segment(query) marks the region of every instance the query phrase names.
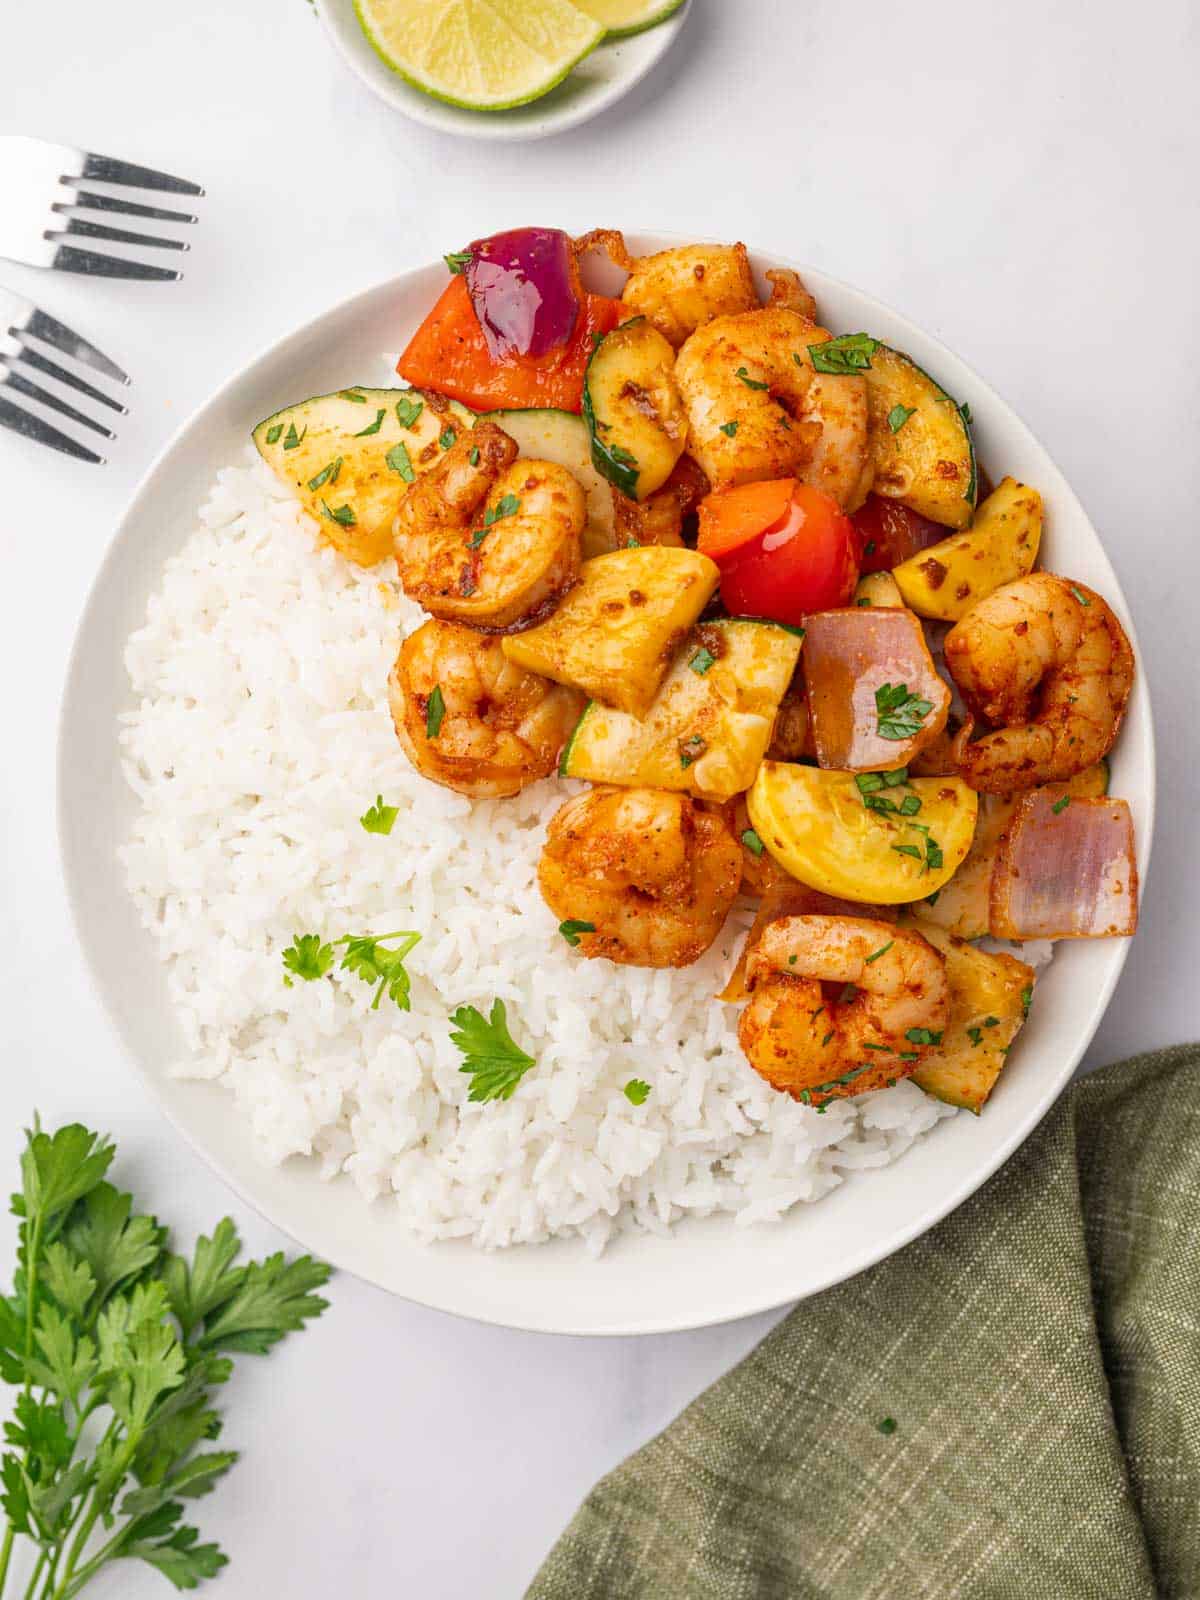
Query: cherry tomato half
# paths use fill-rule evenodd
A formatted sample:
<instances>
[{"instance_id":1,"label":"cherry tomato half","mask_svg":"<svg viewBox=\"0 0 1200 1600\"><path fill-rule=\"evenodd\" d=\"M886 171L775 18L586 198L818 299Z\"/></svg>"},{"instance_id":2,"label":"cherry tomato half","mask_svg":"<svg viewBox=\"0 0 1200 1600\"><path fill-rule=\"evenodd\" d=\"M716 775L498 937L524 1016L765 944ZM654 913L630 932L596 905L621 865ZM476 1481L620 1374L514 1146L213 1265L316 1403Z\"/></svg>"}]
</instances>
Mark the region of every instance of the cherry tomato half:
<instances>
[{"instance_id":1,"label":"cherry tomato half","mask_svg":"<svg viewBox=\"0 0 1200 1600\"><path fill-rule=\"evenodd\" d=\"M710 495L701 505L698 549L715 559L721 571L720 590L722 603L731 615L761 617L796 625L809 613L841 607L849 603L858 575L858 543L852 523L830 496L817 489L790 479L766 484L752 484Z\"/></svg>"}]
</instances>

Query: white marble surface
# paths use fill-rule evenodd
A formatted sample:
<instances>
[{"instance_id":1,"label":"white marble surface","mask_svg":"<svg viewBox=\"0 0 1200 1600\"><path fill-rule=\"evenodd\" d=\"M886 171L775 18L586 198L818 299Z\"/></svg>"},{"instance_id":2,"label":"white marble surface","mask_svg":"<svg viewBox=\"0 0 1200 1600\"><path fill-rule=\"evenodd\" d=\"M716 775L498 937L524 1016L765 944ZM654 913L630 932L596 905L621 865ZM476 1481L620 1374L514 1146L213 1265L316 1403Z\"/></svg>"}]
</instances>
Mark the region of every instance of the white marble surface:
<instances>
[{"instance_id":1,"label":"white marble surface","mask_svg":"<svg viewBox=\"0 0 1200 1600\"><path fill-rule=\"evenodd\" d=\"M809 260L893 303L959 350L1017 407L1066 469L1106 540L1141 628L1161 736L1159 831L1140 937L1089 1062L1196 1034L1196 696L1198 244L1197 11L1184 0L1159 0L1132 15L1112 0L842 5L830 0L699 0L680 47L632 97L602 119L550 143L512 147L460 141L408 124L360 92L302 0L212 0L184 9L147 0L10 6L0 26L7 61L0 130L41 133L193 175L209 187L182 285L101 287L0 266L0 279L91 334L135 374L134 412L105 470L76 467L0 433L0 661L8 725L0 787L0 896L7 932L0 970L0 1158L11 1176L19 1130L36 1104L49 1122L78 1116L113 1130L144 1200L186 1230L213 1222L231 1198L148 1105L108 1036L74 949L55 860L53 772L56 704L75 622L114 519L154 451L233 366L336 298L505 223L535 219L577 229L600 223L739 237ZM467 1326L340 1279L333 1309L312 1332L236 1378L229 1438L247 1452L242 1467L200 1518L235 1557L217 1593L379 1596L395 1584L425 1600L516 1596L586 1487L754 1344L773 1318L682 1336L595 1344ZM125 1573L98 1595L164 1593L149 1573ZM257 1248L280 1242L254 1216L239 1218Z\"/></svg>"}]
</instances>

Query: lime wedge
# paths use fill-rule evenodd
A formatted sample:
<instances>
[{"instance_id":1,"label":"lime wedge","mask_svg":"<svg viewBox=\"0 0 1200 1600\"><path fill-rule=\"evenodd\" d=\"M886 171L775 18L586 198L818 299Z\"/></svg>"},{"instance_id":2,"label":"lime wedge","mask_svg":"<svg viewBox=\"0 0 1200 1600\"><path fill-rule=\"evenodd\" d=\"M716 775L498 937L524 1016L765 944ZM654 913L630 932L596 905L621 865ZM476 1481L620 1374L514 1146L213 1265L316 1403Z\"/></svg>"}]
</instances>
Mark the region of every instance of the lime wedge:
<instances>
[{"instance_id":1,"label":"lime wedge","mask_svg":"<svg viewBox=\"0 0 1200 1600\"><path fill-rule=\"evenodd\" d=\"M367 38L384 62L416 87L440 100L469 109L491 111L514 107L539 98L560 82L603 37L605 27L569 0L356 0L356 9Z\"/></svg>"},{"instance_id":2,"label":"lime wedge","mask_svg":"<svg viewBox=\"0 0 1200 1600\"><path fill-rule=\"evenodd\" d=\"M603 25L611 39L632 35L661 23L680 9L685 0L576 0L576 4L590 17Z\"/></svg>"}]
</instances>

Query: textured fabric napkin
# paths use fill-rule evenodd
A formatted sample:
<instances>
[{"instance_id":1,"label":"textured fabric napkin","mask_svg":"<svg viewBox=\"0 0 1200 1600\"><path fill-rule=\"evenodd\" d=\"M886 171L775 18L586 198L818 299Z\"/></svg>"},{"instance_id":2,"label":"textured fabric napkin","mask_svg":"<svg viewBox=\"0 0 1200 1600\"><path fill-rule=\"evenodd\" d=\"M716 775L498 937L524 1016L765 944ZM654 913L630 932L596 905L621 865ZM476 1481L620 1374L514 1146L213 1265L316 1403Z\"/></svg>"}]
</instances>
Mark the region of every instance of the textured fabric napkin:
<instances>
[{"instance_id":1,"label":"textured fabric napkin","mask_svg":"<svg viewBox=\"0 0 1200 1600\"><path fill-rule=\"evenodd\" d=\"M933 1231L886 1262L801 1305L740 1365L592 1491L527 1593L530 1600L1105 1600L1196 1600L1200 1595L1200 1046L1181 1045L1078 1080L1026 1145L979 1193Z\"/></svg>"}]
</instances>

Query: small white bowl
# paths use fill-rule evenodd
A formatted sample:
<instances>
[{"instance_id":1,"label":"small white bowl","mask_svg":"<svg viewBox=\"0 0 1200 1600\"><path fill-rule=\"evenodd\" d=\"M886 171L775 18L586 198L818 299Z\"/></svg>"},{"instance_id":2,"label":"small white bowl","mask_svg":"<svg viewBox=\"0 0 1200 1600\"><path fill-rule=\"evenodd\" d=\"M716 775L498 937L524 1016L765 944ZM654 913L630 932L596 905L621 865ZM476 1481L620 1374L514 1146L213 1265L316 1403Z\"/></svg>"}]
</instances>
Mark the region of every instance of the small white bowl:
<instances>
[{"instance_id":1,"label":"small white bowl","mask_svg":"<svg viewBox=\"0 0 1200 1600\"><path fill-rule=\"evenodd\" d=\"M387 66L371 46L356 15L354 0L314 0L317 12L347 64L375 94L410 119L445 132L474 138L513 141L533 140L566 131L599 114L634 88L652 69L677 40L693 7L689 0L669 20L632 36L604 41L547 95L526 105L502 111L475 111L448 104L420 91Z\"/></svg>"}]
</instances>

